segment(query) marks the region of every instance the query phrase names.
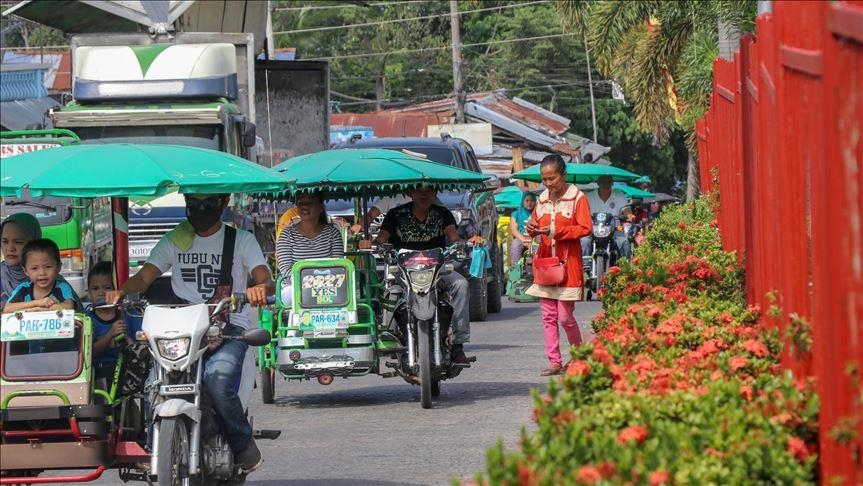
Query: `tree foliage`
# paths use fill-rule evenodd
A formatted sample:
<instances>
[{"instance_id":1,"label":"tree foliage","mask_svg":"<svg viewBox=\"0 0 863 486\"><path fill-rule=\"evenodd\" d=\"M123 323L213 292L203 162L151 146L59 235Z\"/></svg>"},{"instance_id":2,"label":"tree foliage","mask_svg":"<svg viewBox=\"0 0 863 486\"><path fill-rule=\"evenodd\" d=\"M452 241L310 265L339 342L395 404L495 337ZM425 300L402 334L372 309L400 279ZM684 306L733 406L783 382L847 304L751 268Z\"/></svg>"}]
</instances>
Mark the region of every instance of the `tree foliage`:
<instances>
[{"instance_id":1,"label":"tree foliage","mask_svg":"<svg viewBox=\"0 0 863 486\"><path fill-rule=\"evenodd\" d=\"M330 58L331 88L344 111L365 111L442 98L453 94L449 2L373 2L341 3L309 1L278 1L273 30L286 33L275 36L279 47L296 47L299 59ZM593 136L586 57L583 31L563 27L557 2L474 1L459 1L463 66L463 87L469 94L504 88L509 96L521 98L572 119L570 131L583 136ZM659 189L667 191L685 175L685 157L681 159L681 146L655 145L653 137L639 131L635 121L638 112L612 98L612 84L594 68L592 76L597 104L598 142L615 148L609 157L616 164L650 175ZM297 30L360 24L377 23L371 26L289 33ZM388 54L368 57L347 57L352 55L384 52ZM634 49L640 38L627 33ZM672 135L672 140L679 145L681 137ZM403 20L433 16L420 20Z\"/></svg>"},{"instance_id":2,"label":"tree foliage","mask_svg":"<svg viewBox=\"0 0 863 486\"><path fill-rule=\"evenodd\" d=\"M678 124L692 134L695 120L705 112L712 87L712 62L717 53L719 22L728 23L741 32L753 32L757 9L756 0L699 0L661 1L569 0L556 3L556 7L567 27L585 32L587 43L601 73L619 82L628 98L632 99L635 114L640 126L653 134L661 141L667 139L672 128ZM672 87L677 97L677 114L669 100L669 91Z\"/></svg>"}]
</instances>

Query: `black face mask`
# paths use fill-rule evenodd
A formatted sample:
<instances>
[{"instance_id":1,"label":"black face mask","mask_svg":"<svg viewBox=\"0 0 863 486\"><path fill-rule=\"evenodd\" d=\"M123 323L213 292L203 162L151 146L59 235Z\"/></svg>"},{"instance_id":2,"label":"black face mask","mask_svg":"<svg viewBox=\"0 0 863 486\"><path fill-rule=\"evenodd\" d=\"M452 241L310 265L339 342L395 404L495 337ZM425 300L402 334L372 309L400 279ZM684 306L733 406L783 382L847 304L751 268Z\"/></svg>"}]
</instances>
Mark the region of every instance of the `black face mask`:
<instances>
[{"instance_id":1,"label":"black face mask","mask_svg":"<svg viewBox=\"0 0 863 486\"><path fill-rule=\"evenodd\" d=\"M221 213L221 209L192 209L188 207L186 209L187 218L197 233L198 232L203 232L213 227L220 219Z\"/></svg>"}]
</instances>

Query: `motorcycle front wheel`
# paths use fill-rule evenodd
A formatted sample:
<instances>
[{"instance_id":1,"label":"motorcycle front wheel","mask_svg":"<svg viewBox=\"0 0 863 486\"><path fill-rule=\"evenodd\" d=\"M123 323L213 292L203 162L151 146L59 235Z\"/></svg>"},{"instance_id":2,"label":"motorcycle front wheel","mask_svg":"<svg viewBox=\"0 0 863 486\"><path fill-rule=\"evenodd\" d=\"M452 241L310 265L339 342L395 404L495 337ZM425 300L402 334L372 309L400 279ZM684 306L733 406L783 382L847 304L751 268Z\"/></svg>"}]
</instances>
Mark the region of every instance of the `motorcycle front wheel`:
<instances>
[{"instance_id":1,"label":"motorcycle front wheel","mask_svg":"<svg viewBox=\"0 0 863 486\"><path fill-rule=\"evenodd\" d=\"M598 301L599 299L599 293L603 285L603 278L607 270L606 265L606 255L597 255L595 258L595 262L596 272L595 281L596 295Z\"/></svg>"},{"instance_id":2,"label":"motorcycle front wheel","mask_svg":"<svg viewBox=\"0 0 863 486\"><path fill-rule=\"evenodd\" d=\"M421 404L422 408L427 409L432 408L432 382L430 334L430 322L418 322L418 333L417 337L418 343L419 367L419 378L421 390Z\"/></svg>"},{"instance_id":3,"label":"motorcycle front wheel","mask_svg":"<svg viewBox=\"0 0 863 486\"><path fill-rule=\"evenodd\" d=\"M181 417L162 418L160 426L158 442L159 460L157 467L157 485L162 486L180 486L189 484L192 482L183 480L188 478L189 462L189 443L191 439L187 422Z\"/></svg>"}]
</instances>

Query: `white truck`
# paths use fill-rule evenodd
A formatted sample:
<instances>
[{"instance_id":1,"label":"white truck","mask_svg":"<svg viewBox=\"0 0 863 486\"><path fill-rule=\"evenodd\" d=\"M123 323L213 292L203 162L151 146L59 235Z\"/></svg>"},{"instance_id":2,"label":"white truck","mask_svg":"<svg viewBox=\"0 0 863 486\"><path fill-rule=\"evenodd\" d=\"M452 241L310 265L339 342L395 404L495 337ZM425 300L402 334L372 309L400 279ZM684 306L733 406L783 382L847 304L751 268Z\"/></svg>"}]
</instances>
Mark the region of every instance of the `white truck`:
<instances>
[{"instance_id":1,"label":"white truck","mask_svg":"<svg viewBox=\"0 0 863 486\"><path fill-rule=\"evenodd\" d=\"M280 162L284 156L320 150L327 147L328 115L328 71L326 63L270 61L254 63L253 34L179 32L170 36L139 34L79 35L72 38L73 100L50 114L54 127L74 130L84 143L160 143L190 145L223 151L268 165ZM132 202L129 215L131 272L144 261L159 238L186 217L182 197L175 194L158 199ZM271 245L267 229L256 231L265 246ZM116 166L105 170L122 170L122 160ZM256 146L264 150L256 154ZM261 126L256 130L256 118Z\"/></svg>"}]
</instances>

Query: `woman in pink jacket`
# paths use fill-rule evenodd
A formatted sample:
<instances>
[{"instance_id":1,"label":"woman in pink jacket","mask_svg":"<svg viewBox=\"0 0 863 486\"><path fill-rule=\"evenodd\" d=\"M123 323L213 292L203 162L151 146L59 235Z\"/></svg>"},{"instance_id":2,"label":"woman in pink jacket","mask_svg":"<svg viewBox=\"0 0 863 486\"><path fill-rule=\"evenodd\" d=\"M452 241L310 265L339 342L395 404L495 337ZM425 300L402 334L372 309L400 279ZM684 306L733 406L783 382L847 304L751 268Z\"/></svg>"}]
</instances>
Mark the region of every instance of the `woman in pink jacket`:
<instances>
[{"instance_id":1,"label":"woman in pink jacket","mask_svg":"<svg viewBox=\"0 0 863 486\"><path fill-rule=\"evenodd\" d=\"M560 155L549 155L543 159L540 165L542 182L547 188L540 196L532 216L526 223L526 230L531 237L540 236L540 243L536 259L552 257L552 240L555 246L555 255L565 262L566 280L558 286L533 285L526 292L540 299L542 319L545 333L546 354L551 366L540 373L544 376L560 374L563 370L559 344L559 334L558 321L563 328L571 346L582 342L579 328L573 314L576 300L582 300L584 283L580 238L592 233L592 218L586 195L574 185L566 182L566 165Z\"/></svg>"}]
</instances>

